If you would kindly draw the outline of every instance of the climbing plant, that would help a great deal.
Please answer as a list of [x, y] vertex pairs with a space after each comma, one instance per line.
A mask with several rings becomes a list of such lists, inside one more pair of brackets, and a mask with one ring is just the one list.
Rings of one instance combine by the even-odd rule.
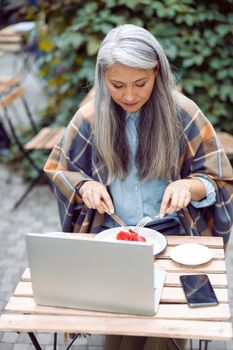
[[161, 43], [168, 57], [178, 84], [182, 87], [182, 91], [196, 102], [216, 128], [233, 132], [232, 114], [233, 100], [232, 86], [233, 74], [233, 11], [232, 0], [213, 0], [209, 2], [202, 0], [126, 0], [91, 0], [64, 1], [58, 0], [54, 2], [43, 0], [41, 4], [41, 8], [37, 23], [39, 32], [38, 41], [40, 56], [38, 62], [40, 75], [44, 79], [47, 93], [49, 98], [45, 116], [51, 116], [53, 123], [64, 125], [68, 122], [78, 107], [79, 103], [93, 84], [95, 60], [100, 42], [110, 29], [120, 24], [131, 23], [142, 26], [152, 32]]

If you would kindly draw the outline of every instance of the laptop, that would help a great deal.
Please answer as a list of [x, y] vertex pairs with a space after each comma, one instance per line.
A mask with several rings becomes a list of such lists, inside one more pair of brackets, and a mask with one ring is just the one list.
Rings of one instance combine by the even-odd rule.
[[26, 244], [29, 266], [31, 273], [32, 286], [35, 303], [39, 305], [63, 307], [90, 310], [146, 315], [153, 315], [157, 311], [165, 278], [165, 271], [161, 269], [154, 270], [154, 263], [153, 246], [147, 243], [118, 241], [107, 241], [78, 238], [74, 235], [66, 233], [55, 233], [43, 234], [27, 233], [26, 238]]

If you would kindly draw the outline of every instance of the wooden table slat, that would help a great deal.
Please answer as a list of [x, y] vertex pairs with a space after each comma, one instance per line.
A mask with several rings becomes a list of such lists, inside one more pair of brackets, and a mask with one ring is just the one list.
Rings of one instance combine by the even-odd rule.
[[[223, 248], [223, 239], [220, 237], [199, 236], [171, 236], [165, 235], [166, 238], [168, 242], [168, 246], [172, 246], [170, 247], [176, 246], [180, 244], [191, 243], [199, 243], [207, 246], [210, 248]], [[69, 233], [76, 236], [79, 238], [88, 239], [94, 238], [96, 234], [84, 233], [79, 233], [77, 234], [73, 233]]]
[[[225, 273], [219, 274], [207, 273], [210, 280], [213, 286], [213, 287], [220, 288], [226, 288], [228, 285], [227, 277]], [[165, 286], [169, 286], [172, 287], [176, 286], [180, 286], [180, 283], [179, 276], [183, 274], [181, 271], [181, 273], [171, 272], [167, 272], [166, 278], [165, 281]], [[25, 282], [30, 282], [31, 280], [30, 269], [26, 268], [22, 276], [22, 281]], [[194, 274], [197, 272], [187, 272], [187, 274]]]
[[180, 244], [189, 243], [199, 243], [207, 246], [211, 248], [223, 248], [223, 239], [220, 237], [199, 236], [198, 236], [166, 236], [168, 243], [169, 246], [176, 246]]
[[[191, 321], [179, 321], [155, 319], [147, 319], [143, 320], [143, 328], [141, 325], [141, 320], [136, 318], [120, 317], [113, 317], [110, 319], [105, 320], [105, 318], [100, 317], [97, 323], [94, 317], [90, 316], [58, 316], [55, 318], [50, 315], [45, 316], [25, 315], [2, 315], [0, 319], [0, 329], [6, 332], [14, 331], [23, 332], [47, 332], [48, 327], [51, 332], [85, 333], [104, 334], [120, 334], [125, 335], [148, 336], [173, 337], [178, 338], [204, 339], [215, 340], [232, 340], [232, 326], [230, 322], [220, 322], [197, 321], [194, 323]], [[200, 335], [200, 329], [202, 329], [202, 335]]]
[[[227, 276], [226, 274], [222, 274], [206, 273], [208, 276], [210, 280], [210, 281], [214, 288], [226, 288], [228, 285]], [[179, 277], [184, 274], [182, 273], [184, 272], [179, 273], [173, 272], [168, 272], [166, 276], [165, 285], [166, 286], [180, 286], [180, 281]], [[185, 272], [188, 274], [196, 274], [196, 271], [192, 272]]]
[[[168, 303], [172, 302], [179, 303], [185, 303], [185, 298], [183, 290], [181, 287], [168, 287], [164, 286], [161, 298], [161, 303]], [[27, 297], [31, 298], [33, 297], [32, 284], [29, 282], [19, 282], [15, 290], [14, 295], [16, 297]], [[219, 302], [227, 303], [228, 299], [228, 294], [226, 289], [220, 288], [215, 288], [216, 295]]]
[[[230, 319], [230, 312], [229, 305], [223, 303], [216, 306], [201, 308], [191, 308], [186, 304], [173, 304], [172, 307], [168, 304], [160, 304], [157, 314], [149, 318], [181, 319], [200, 320], [210, 320], [215, 321], [217, 312], [218, 320], [225, 321]], [[60, 315], [92, 315], [97, 317], [112, 317], [116, 314], [107, 312], [97, 312], [85, 310], [52, 307], [36, 305], [33, 298], [21, 297], [11, 297], [5, 309], [6, 312], [16, 313], [20, 313]], [[145, 316], [125, 315], [121, 314], [121, 317], [129, 317], [143, 319], [148, 317]]]
[[171, 271], [182, 272], [184, 273], [194, 271], [197, 273], [224, 273], [226, 272], [226, 268], [225, 261], [221, 260], [213, 260], [210, 262], [197, 266], [188, 266], [180, 264], [177, 263], [170, 260], [160, 259], [156, 259], [155, 262], [155, 267], [159, 267], [164, 269], [165, 270], [170, 272]]
[[[213, 259], [218, 260], [223, 260], [224, 258], [224, 250], [219, 248], [210, 248], [211, 252], [212, 250], [213, 255]], [[166, 258], [170, 257], [170, 254], [171, 250], [175, 247], [168, 246], [164, 252], [164, 253], [159, 256], [160, 259]]]

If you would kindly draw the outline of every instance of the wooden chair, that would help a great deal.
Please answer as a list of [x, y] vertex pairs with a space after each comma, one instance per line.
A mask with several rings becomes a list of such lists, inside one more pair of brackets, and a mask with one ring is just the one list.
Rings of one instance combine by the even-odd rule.
[[[25, 35], [31, 31], [34, 28], [35, 24], [34, 22], [22, 22], [13, 24], [0, 29], [0, 56], [2, 55], [9, 54], [13, 55], [12, 64], [12, 74], [18, 74], [22, 75], [22, 77], [26, 78], [26, 73], [30, 73], [33, 69], [31, 50], [31, 46], [27, 41]], [[20, 56], [20, 60], [18, 59]], [[20, 62], [20, 64], [17, 63]]]
[[[15, 210], [22, 202], [31, 190], [41, 178], [44, 175], [43, 168], [37, 164], [32, 155], [35, 150], [41, 150], [48, 153], [60, 139], [64, 132], [64, 127], [59, 128], [49, 127], [43, 127], [39, 129], [31, 112], [25, 96], [24, 97], [25, 92], [24, 88], [20, 85], [20, 81], [19, 77], [14, 77], [5, 81], [6, 82], [0, 80], [0, 105], [2, 108], [4, 120], [8, 125], [12, 140], [18, 147], [24, 157], [35, 171], [36, 175], [25, 192], [14, 205]], [[24, 142], [23, 132], [27, 126], [30, 131], [29, 141]], [[19, 110], [22, 110], [24, 115], [19, 115]], [[23, 126], [22, 123], [22, 117], [24, 117]], [[19, 117], [21, 117], [21, 122], [19, 122]]]
[[21, 33], [15, 33], [13, 29], [13, 26], [9, 26], [0, 30], [0, 52], [3, 53], [19, 53], [22, 49], [22, 35], [19, 34]]

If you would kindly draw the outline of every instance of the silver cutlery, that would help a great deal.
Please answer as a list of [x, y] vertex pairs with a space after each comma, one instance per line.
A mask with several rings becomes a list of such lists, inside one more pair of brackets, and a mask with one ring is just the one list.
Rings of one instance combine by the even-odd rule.
[[111, 216], [112, 219], [117, 222], [120, 226], [124, 227], [127, 226], [116, 214], [112, 213], [110, 213], [107, 207], [103, 201], [102, 202], [103, 207], [104, 205], [105, 211], [109, 216]]
[[159, 213], [158, 215], [154, 216], [146, 216], [141, 219], [137, 224], [134, 229], [134, 232], [139, 233], [139, 232], [141, 229], [143, 227], [148, 223], [151, 221], [153, 221], [161, 218]]

